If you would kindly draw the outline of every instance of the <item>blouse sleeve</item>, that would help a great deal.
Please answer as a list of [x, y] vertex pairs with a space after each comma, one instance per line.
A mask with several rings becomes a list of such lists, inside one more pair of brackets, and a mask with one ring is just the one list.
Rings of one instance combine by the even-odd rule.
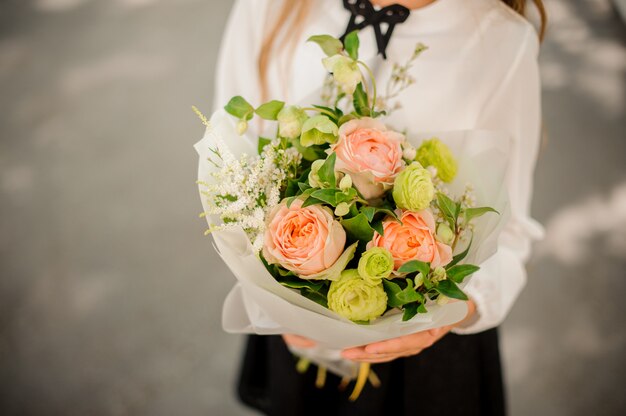
[[541, 131], [540, 84], [537, 59], [538, 49], [538, 41], [534, 29], [528, 27], [524, 42], [508, 73], [487, 104], [482, 113], [480, 125], [488, 129], [504, 131], [510, 134], [513, 143], [506, 180], [509, 190], [511, 215], [498, 241], [498, 251], [481, 266], [464, 289], [467, 294], [476, 304], [477, 314], [471, 321], [453, 331], [460, 334], [480, 332], [499, 325], [505, 318], [526, 282], [526, 272], [524, 264], [528, 259], [532, 241], [542, 239], [543, 229], [530, 215], [533, 174], [539, 146]]
[[218, 57], [214, 82], [214, 88], [213, 107], [214, 111], [222, 107], [234, 96], [241, 95], [249, 102], [255, 104], [260, 101], [259, 80], [257, 62], [263, 31], [263, 25], [267, 0], [237, 0], [234, 4], [230, 13], [223, 36]]

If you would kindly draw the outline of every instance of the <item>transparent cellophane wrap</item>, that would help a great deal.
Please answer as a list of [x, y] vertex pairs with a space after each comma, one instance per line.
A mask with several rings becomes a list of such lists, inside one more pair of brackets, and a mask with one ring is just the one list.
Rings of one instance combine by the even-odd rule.
[[[430, 301], [427, 305], [428, 312], [403, 322], [400, 311], [392, 310], [368, 325], [354, 323], [277, 282], [265, 268], [243, 230], [238, 227], [212, 233], [216, 250], [236, 278], [236, 282], [223, 304], [222, 323], [225, 332], [266, 335], [275, 334], [297, 334], [314, 340], [318, 345], [312, 349], [291, 348], [292, 352], [343, 377], [355, 377], [358, 369], [357, 363], [341, 358], [340, 353], [342, 349], [366, 344], [409, 334], [458, 322], [465, 317], [467, 310], [465, 302], [450, 302], [442, 306]], [[452, 196], [461, 196], [467, 183], [473, 184], [476, 206], [491, 206], [501, 214], [488, 213], [475, 220], [472, 245], [464, 263], [480, 265], [497, 251], [498, 236], [509, 215], [507, 189], [505, 185], [506, 169], [510, 143], [509, 137], [501, 132], [478, 130], [411, 133], [406, 138], [417, 148], [423, 140], [436, 137], [449, 146], [458, 163], [458, 172], [454, 181], [446, 185]], [[208, 183], [216, 181], [210, 173], [218, 169], [207, 160], [212, 157], [211, 148], [230, 152], [238, 157], [242, 154], [256, 154], [257, 138], [236, 134], [236, 119], [220, 109], [213, 115], [203, 138], [194, 146], [199, 155], [198, 181]], [[214, 216], [207, 216], [208, 224], [220, 224], [220, 219]], [[207, 210], [206, 196], [201, 195], [203, 207]], [[468, 241], [458, 247], [455, 253], [463, 250]], [[459, 286], [463, 288], [472, 277], [470, 276]], [[215, 137], [221, 138], [219, 145]]]

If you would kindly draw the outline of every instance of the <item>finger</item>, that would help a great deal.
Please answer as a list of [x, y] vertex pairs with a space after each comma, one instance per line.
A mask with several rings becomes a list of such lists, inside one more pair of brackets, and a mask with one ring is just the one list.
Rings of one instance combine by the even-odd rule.
[[401, 353], [410, 350], [423, 349], [431, 346], [436, 339], [426, 331], [375, 343], [369, 344], [365, 347], [365, 351], [369, 353]]
[[291, 346], [302, 348], [310, 348], [315, 346], [316, 342], [308, 338], [293, 334], [283, 334], [283, 338], [286, 343]]
[[419, 354], [423, 350], [419, 349], [407, 351], [401, 354], [388, 354], [368, 355], [364, 355], [352, 360], [352, 361], [374, 363], [379, 363], [388, 362], [399, 358], [403, 358]]

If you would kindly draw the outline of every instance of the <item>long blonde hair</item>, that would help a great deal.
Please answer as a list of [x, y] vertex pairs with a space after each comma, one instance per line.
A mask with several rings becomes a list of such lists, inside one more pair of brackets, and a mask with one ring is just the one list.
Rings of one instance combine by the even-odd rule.
[[[269, 31], [267, 31], [263, 40], [258, 58], [258, 70], [261, 86], [261, 97], [264, 101], [267, 97], [268, 71], [269, 63], [272, 56], [272, 50], [278, 38], [283, 39], [288, 33], [287, 42], [287, 47], [292, 50], [296, 47], [295, 43], [301, 33], [303, 27], [309, 11], [312, 6], [313, 0], [283, 0], [282, 6], [275, 20], [270, 25]], [[543, 0], [532, 0], [539, 14], [540, 19], [539, 38], [543, 41], [547, 24], [547, 15]], [[526, 0], [501, 0], [506, 4], [522, 16], [526, 16]]]

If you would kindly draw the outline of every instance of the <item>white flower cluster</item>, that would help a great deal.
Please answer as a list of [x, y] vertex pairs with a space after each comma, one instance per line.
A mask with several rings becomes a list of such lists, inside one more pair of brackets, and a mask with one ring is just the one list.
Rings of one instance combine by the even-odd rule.
[[[231, 153], [227, 151], [214, 151], [220, 161], [214, 163], [220, 169], [212, 174], [215, 180], [213, 184], [202, 183], [206, 188], [202, 193], [207, 197], [209, 204], [208, 215], [218, 215], [224, 221], [222, 225], [212, 227], [209, 232], [231, 227], [241, 227], [249, 237], [255, 250], [259, 251], [263, 245], [263, 238], [266, 226], [265, 221], [266, 214], [274, 207], [280, 203], [281, 197], [281, 189], [288, 179], [294, 179], [301, 161], [301, 154], [294, 148], [286, 148], [280, 139], [276, 139], [269, 144], [265, 146], [260, 156], [251, 156], [244, 154], [238, 159]], [[225, 145], [220, 149], [226, 149]]]

